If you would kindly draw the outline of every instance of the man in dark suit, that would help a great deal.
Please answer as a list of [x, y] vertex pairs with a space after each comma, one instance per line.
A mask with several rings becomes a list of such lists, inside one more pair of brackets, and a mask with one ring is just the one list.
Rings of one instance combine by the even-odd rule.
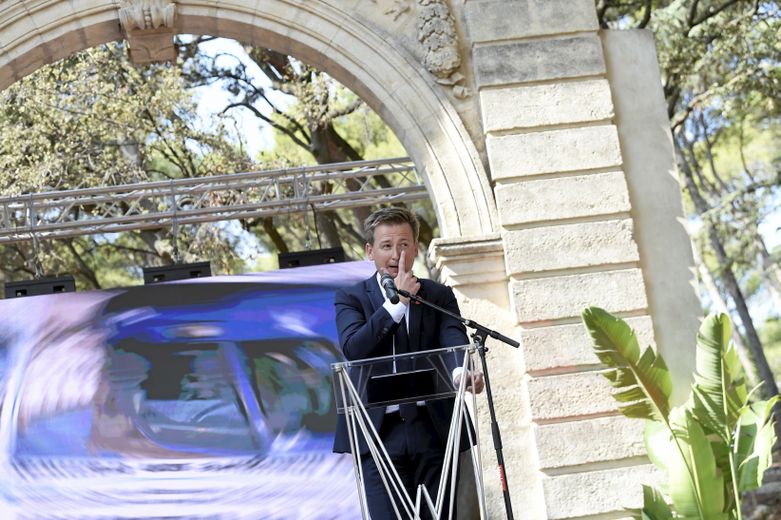
[[[401, 297], [399, 303], [391, 304], [380, 284], [381, 275], [388, 273], [393, 277], [396, 287], [459, 314], [457, 302], [451, 288], [430, 280], [418, 279], [410, 270], [418, 253], [418, 222], [414, 214], [403, 208], [386, 208], [373, 213], [364, 224], [366, 256], [375, 263], [378, 272], [368, 279], [338, 292], [335, 299], [336, 321], [341, 349], [348, 361], [469, 344], [464, 327], [459, 321], [423, 305], [410, 304], [409, 298]], [[424, 484], [432, 497], [436, 497], [445, 450], [445, 445], [454, 403], [452, 399], [369, 409], [370, 418], [413, 501], [419, 484]], [[395, 519], [396, 516], [384, 485], [364, 439], [359, 435], [359, 447], [369, 510], [372, 520]], [[333, 451], [340, 453], [351, 452], [345, 419], [340, 416]], [[482, 374], [468, 374], [467, 389], [479, 393], [483, 388]], [[465, 427], [462, 431], [461, 449], [469, 448]], [[456, 386], [463, 375], [456, 367], [452, 374]]]

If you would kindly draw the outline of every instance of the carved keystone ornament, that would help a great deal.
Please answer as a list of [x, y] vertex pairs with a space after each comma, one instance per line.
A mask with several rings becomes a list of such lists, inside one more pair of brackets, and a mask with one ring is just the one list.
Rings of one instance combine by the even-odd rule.
[[[416, 0], [416, 6], [417, 18], [416, 22], [417, 36], [420, 47], [423, 52], [423, 65], [434, 76], [439, 84], [452, 87], [455, 97], [461, 99], [468, 97], [472, 94], [465, 85], [465, 77], [459, 70], [461, 66], [461, 57], [458, 36], [454, 19], [446, 0]], [[388, 15], [394, 15], [394, 22], [412, 9], [411, 0], [394, 0], [393, 6], [383, 12]]]
[[176, 49], [173, 42], [175, 27], [175, 3], [165, 0], [120, 0], [119, 16], [120, 22], [128, 40], [131, 62], [138, 64], [172, 61], [176, 59]]

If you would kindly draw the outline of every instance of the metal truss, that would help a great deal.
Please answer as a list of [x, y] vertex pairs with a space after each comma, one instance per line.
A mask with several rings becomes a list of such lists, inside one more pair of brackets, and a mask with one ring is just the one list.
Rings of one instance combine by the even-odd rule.
[[62, 238], [230, 220], [370, 206], [384, 203], [413, 201], [427, 198], [428, 194], [409, 158], [340, 163], [269, 171], [259, 171], [118, 186], [39, 193], [0, 199], [0, 243]]

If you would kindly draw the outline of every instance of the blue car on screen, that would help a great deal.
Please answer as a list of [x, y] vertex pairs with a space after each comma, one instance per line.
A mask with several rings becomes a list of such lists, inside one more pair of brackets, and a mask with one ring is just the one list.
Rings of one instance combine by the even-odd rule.
[[335, 408], [329, 367], [341, 357], [332, 339], [332, 289], [294, 285], [224, 284], [166, 284], [126, 292], [109, 301], [103, 315], [110, 328], [104, 381], [96, 402], [91, 441], [99, 449], [134, 455], [181, 456], [188, 454], [264, 454], [273, 449], [296, 450], [319, 449], [329, 443], [335, 422]]

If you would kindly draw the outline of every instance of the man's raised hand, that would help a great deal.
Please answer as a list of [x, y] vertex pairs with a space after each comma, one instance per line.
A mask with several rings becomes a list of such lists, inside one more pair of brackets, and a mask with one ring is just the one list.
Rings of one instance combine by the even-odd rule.
[[[416, 277], [412, 274], [411, 269], [407, 269], [404, 251], [403, 250], [398, 262], [398, 273], [394, 281], [397, 289], [406, 291], [411, 294], [416, 295], [420, 289], [420, 283]], [[400, 295], [400, 300], [405, 304], [409, 304], [409, 299]]]

